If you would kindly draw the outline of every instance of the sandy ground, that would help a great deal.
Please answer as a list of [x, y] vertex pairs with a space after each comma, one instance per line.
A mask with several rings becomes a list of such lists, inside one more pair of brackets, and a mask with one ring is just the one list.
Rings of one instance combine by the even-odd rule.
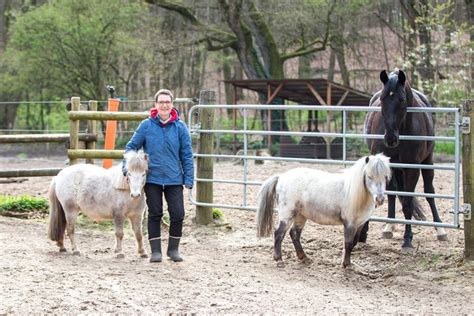
[[[79, 227], [77, 234], [81, 256], [74, 256], [70, 253], [59, 253], [55, 244], [46, 238], [46, 220], [22, 220], [0, 216], [0, 314], [55, 313], [131, 313], [135, 314], [168, 313], [206, 313], [296, 314], [309, 313], [334, 314], [474, 314], [474, 304], [467, 302], [474, 294], [474, 265], [463, 261], [463, 230], [448, 230], [449, 241], [437, 242], [434, 228], [414, 226], [414, 249], [410, 252], [401, 251], [403, 230], [400, 225], [392, 240], [381, 239], [382, 223], [372, 223], [367, 244], [358, 244], [352, 256], [353, 266], [343, 270], [340, 265], [343, 240], [342, 227], [326, 226], [308, 223], [303, 233], [302, 244], [313, 263], [301, 264], [296, 257], [289, 236], [284, 240], [283, 249], [285, 268], [277, 268], [272, 258], [272, 238], [257, 239], [253, 212], [225, 209], [225, 222], [204, 227], [193, 224], [194, 207], [187, 202], [187, 213], [182, 244], [184, 262], [174, 263], [168, 260], [158, 264], [152, 264], [136, 255], [132, 234], [128, 230], [124, 243], [125, 259], [115, 259], [113, 251], [114, 237], [113, 232]], [[31, 178], [21, 183], [0, 184], [0, 194], [19, 195], [24, 194], [46, 197], [50, 178]], [[249, 167], [249, 179], [260, 181], [273, 174], [300, 165], [296, 163], [269, 163], [258, 167], [252, 163]], [[242, 187], [224, 184], [215, 186], [215, 202], [231, 204], [242, 204]], [[64, 166], [63, 160], [34, 160], [0, 159], [1, 168], [40, 167]], [[241, 165], [221, 162], [215, 166], [215, 179], [242, 179]], [[435, 180], [437, 192], [452, 194], [452, 173], [437, 171]], [[452, 222], [452, 200], [439, 200], [438, 204], [443, 221]], [[254, 205], [257, 187], [248, 187], [248, 205]], [[378, 216], [385, 216], [386, 205], [378, 210]]]

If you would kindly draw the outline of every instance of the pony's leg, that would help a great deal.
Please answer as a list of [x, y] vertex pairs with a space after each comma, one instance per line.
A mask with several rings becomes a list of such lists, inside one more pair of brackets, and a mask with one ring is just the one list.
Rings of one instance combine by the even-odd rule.
[[74, 208], [70, 207], [72, 208], [65, 209], [65, 215], [67, 224], [66, 225], [66, 231], [71, 243], [71, 248], [73, 255], [80, 255], [80, 251], [77, 247], [75, 240], [75, 226], [77, 218], [77, 215], [79, 211]]
[[115, 257], [120, 259], [125, 257], [125, 256], [122, 249], [122, 242], [124, 234], [123, 232], [124, 218], [125, 217], [119, 216], [114, 216], [113, 221], [115, 227], [116, 243], [114, 252], [118, 255]]
[[133, 231], [136, 239], [137, 245], [137, 250], [140, 255], [141, 258], [147, 258], [148, 256], [145, 251], [143, 245], [142, 221], [142, 214], [130, 217], [130, 220]]
[[290, 236], [294, 245], [298, 259], [305, 263], [310, 263], [311, 261], [307, 256], [304, 251], [300, 241], [302, 231], [305, 225], [307, 219], [303, 216], [302, 215], [298, 215], [295, 219], [294, 223], [291, 228], [290, 231]]
[[62, 252], [67, 252], [67, 250], [64, 245], [64, 238], [61, 239], [56, 242], [56, 243], [59, 248], [59, 251]]
[[344, 224], [344, 248], [342, 265], [344, 269], [345, 268], [351, 264], [350, 256], [355, 244], [355, 239], [357, 232], [357, 228], [352, 224]]
[[[435, 192], [434, 185], [433, 187], [434, 170], [430, 169], [422, 169], [421, 173], [423, 178], [424, 186], [424, 193], [430, 193], [434, 194]], [[430, 207], [433, 217], [434, 222], [442, 222], [439, 216], [435, 202], [433, 198], [426, 197], [427, 202], [429, 203]], [[437, 235], [437, 239], [441, 241], [447, 241], [447, 234], [444, 228], [440, 227], [436, 227]]]
[[367, 221], [361, 228], [360, 234], [357, 237], [359, 242], [361, 242], [365, 243], [367, 240], [369, 228], [369, 221]]
[[289, 221], [280, 220], [279, 225], [279, 227], [275, 230], [274, 235], [274, 260], [277, 261], [277, 266], [280, 267], [284, 267], [284, 264], [282, 260], [282, 254], [281, 247], [283, 239], [291, 224]]
[[355, 247], [360, 240], [360, 236], [364, 229], [365, 225], [363, 225], [357, 229], [356, 232], [354, 239], [353, 248]]
[[[414, 192], [417, 183], [419, 178], [420, 173], [420, 169], [405, 169], [403, 173], [404, 189], [407, 192]], [[411, 221], [414, 207], [413, 197], [411, 196], [405, 196], [402, 200], [402, 210], [406, 219]], [[409, 248], [413, 248], [412, 243], [413, 235], [411, 225], [407, 224], [405, 225], [404, 242], [402, 248], [408, 249]]]

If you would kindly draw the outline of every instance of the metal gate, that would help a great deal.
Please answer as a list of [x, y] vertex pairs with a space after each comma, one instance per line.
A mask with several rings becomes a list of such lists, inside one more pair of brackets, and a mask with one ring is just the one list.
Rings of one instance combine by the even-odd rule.
[[[348, 112], [373, 112], [380, 111], [380, 108], [374, 107], [348, 106], [339, 106], [257, 105], [194, 105], [188, 113], [188, 125], [192, 135], [204, 133], [242, 135], [242, 154], [238, 155], [207, 153], [203, 154], [195, 154], [195, 157], [238, 159], [243, 160], [243, 173], [241, 179], [195, 179], [196, 182], [204, 182], [238, 184], [242, 185], [242, 205], [214, 204], [194, 200], [192, 190], [188, 196], [193, 204], [203, 206], [249, 210], [256, 211], [256, 206], [247, 205], [247, 192], [248, 186], [260, 186], [262, 182], [248, 180], [247, 172], [249, 160], [289, 161], [296, 162], [326, 164], [348, 166], [356, 161], [347, 160], [347, 139], [383, 139], [383, 135], [347, 133], [347, 126]], [[415, 192], [387, 191], [387, 193], [402, 196], [427, 197], [448, 199], [453, 200], [453, 208], [451, 212], [453, 216], [452, 223], [439, 223], [427, 221], [408, 220], [402, 219], [371, 216], [371, 221], [432, 226], [450, 228], [459, 228], [459, 214], [463, 212], [460, 208], [460, 129], [461, 125], [459, 108], [408, 108], [408, 112], [427, 112], [454, 115], [453, 121], [449, 125], [453, 128], [450, 132], [453, 136], [420, 136], [400, 135], [400, 140], [424, 140], [450, 142], [454, 142], [454, 163], [447, 165], [433, 165], [390, 163], [391, 167], [422, 169], [447, 170], [453, 173], [454, 183], [452, 194], [431, 194]], [[250, 135], [260, 135], [265, 137], [280, 136], [316, 136], [330, 138], [342, 138], [342, 159], [319, 159], [276, 157], [271, 156], [267, 157], [250, 155], [248, 139]], [[326, 113], [340, 112], [342, 116], [341, 132], [303, 132], [256, 130], [248, 128], [249, 121], [248, 110], [266, 111], [269, 115], [271, 110], [288, 111], [326, 111]], [[240, 111], [242, 119], [242, 129], [214, 129], [208, 130], [202, 129], [199, 120], [199, 110], [204, 108], [211, 109], [215, 111], [224, 110]]]

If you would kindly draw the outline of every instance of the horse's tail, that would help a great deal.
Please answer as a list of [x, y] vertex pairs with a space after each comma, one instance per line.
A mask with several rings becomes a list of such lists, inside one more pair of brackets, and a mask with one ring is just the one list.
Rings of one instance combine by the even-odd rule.
[[55, 178], [53, 178], [49, 191], [49, 204], [50, 208], [49, 225], [48, 236], [51, 240], [55, 241], [62, 240], [64, 236], [66, 226], [66, 222], [65, 215], [63, 208], [57, 197], [56, 192], [56, 187]]
[[[416, 220], [425, 221], [426, 219], [426, 217], [423, 211], [423, 209], [421, 205], [416, 197], [413, 197], [413, 216]], [[403, 198], [405, 198], [406, 197], [399, 196], [399, 199], [402, 204], [403, 204]]]
[[279, 175], [275, 175], [266, 180], [262, 185], [259, 192], [258, 197], [258, 204], [256, 217], [257, 225], [257, 236], [262, 237], [269, 236], [273, 229], [273, 212], [275, 201], [276, 186], [279, 179]]

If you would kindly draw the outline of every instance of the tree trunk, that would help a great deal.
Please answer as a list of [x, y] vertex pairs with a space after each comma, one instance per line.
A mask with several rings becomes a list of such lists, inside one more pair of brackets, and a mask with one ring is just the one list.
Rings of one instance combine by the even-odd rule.
[[[474, 25], [474, 0], [465, 0], [466, 8], [466, 13], [467, 17], [468, 25]], [[468, 91], [467, 95], [471, 95], [472, 91], [472, 82], [474, 82], [474, 53], [470, 52], [470, 80], [468, 80]], [[474, 42], [474, 28], [470, 26], [469, 30], [471, 43]]]
[[402, 10], [405, 14], [406, 20], [411, 30], [408, 33], [407, 46], [406, 50], [408, 59], [411, 66], [410, 73], [411, 83], [413, 87], [417, 87], [418, 81], [416, 71], [415, 73], [417, 58], [413, 53], [417, 44], [416, 35], [417, 31], [416, 18], [418, 17], [418, 13], [415, 8], [416, 2], [415, 0], [399, 0]]
[[0, 1], [0, 54], [4, 52], [6, 46], [9, 23], [9, 16], [8, 12], [10, 11], [10, 1], [12, 0], [2, 0], [4, 1]]

